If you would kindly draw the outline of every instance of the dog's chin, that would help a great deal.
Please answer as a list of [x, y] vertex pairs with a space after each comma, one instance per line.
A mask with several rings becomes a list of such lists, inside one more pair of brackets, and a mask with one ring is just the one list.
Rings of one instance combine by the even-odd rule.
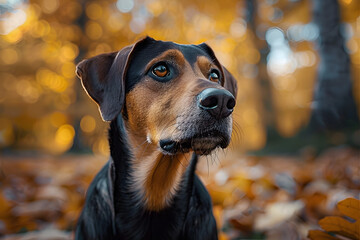
[[211, 152], [217, 148], [225, 148], [229, 145], [230, 137], [224, 135], [216, 132], [214, 133], [209, 133], [194, 135], [193, 137], [181, 139], [180, 140], [166, 139], [160, 140], [159, 144], [162, 152], [167, 155], [173, 155], [179, 153], [186, 153], [192, 151], [199, 155], [207, 155], [211, 154]]

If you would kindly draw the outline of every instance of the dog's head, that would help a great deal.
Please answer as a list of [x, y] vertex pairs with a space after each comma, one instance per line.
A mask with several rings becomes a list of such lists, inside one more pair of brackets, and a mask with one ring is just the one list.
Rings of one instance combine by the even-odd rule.
[[148, 37], [117, 52], [102, 54], [80, 62], [77, 67], [77, 73], [87, 93], [98, 104], [102, 117], [106, 121], [111, 121], [122, 113], [128, 131], [140, 139], [145, 139], [150, 143], [156, 145], [164, 154], [173, 154], [192, 150], [199, 154], [208, 154], [217, 147], [227, 148], [230, 140], [232, 129], [232, 123], [231, 114], [234, 108], [237, 89], [236, 79], [220, 64], [211, 48], [204, 43], [199, 45], [181, 45], [171, 42], [157, 41]]

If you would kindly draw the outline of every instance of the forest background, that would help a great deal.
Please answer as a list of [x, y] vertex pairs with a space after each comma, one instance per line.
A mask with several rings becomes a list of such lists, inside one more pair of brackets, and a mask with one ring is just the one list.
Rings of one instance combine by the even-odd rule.
[[[340, 201], [350, 197], [359, 199], [360, 189], [360, 133], [359, 122], [360, 100], [360, 0], [230, 0], [214, 1], [188, 0], [178, 1], [156, 0], [95, 0], [91, 1], [53, 0], [0, 0], [0, 236], [9, 239], [70, 239], [82, 205], [87, 187], [96, 173], [107, 160], [109, 153], [107, 138], [108, 124], [101, 120], [97, 107], [84, 92], [75, 74], [75, 66], [80, 60], [102, 53], [118, 50], [148, 35], [156, 39], [186, 44], [197, 44], [205, 42], [211, 46], [222, 64], [230, 70], [238, 81], [237, 105], [234, 114], [234, 132], [229, 149], [203, 159], [197, 169], [211, 194], [221, 239], [307, 239], [310, 230], [324, 228], [318, 221], [326, 216], [343, 214], [336, 206]], [[351, 239], [360, 237], [357, 219], [353, 219], [324, 239], [339, 239], [336, 235]], [[351, 234], [346, 229], [355, 229]], [[358, 201], [354, 204], [360, 209]]]

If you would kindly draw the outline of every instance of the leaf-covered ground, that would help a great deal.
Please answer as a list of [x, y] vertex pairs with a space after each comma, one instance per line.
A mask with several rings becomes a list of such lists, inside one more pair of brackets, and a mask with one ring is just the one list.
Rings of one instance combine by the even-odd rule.
[[[315, 157], [311, 151], [305, 150], [300, 156], [255, 156], [241, 155], [230, 151], [225, 154], [203, 158], [198, 167], [198, 172], [213, 198], [214, 212], [220, 232], [220, 239], [271, 239], [275, 240], [306, 239], [310, 229], [321, 229], [318, 221], [326, 216], [335, 216], [340, 214], [336, 207], [337, 202], [349, 197], [360, 198], [360, 151], [346, 147], [340, 147], [327, 150]], [[67, 155], [59, 157], [36, 157], [2, 156], [0, 162], [0, 236], [4, 239], [47, 239], [72, 239], [72, 232], [83, 203], [87, 187], [96, 173], [106, 161], [106, 157], [86, 155]], [[334, 236], [327, 239], [339, 239]]]

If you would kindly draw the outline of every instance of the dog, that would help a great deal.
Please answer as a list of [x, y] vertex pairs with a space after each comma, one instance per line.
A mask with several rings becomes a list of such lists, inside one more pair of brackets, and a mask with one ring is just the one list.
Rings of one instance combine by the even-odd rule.
[[229, 145], [232, 129], [232, 113], [236, 102], [237, 84], [235, 78], [220, 64], [211, 48], [205, 43], [197, 45], [183, 45], [172, 42], [160, 41], [147, 37], [117, 52], [102, 54], [82, 61], [77, 65], [76, 72], [87, 94], [98, 104], [103, 121], [110, 121], [109, 137], [110, 159], [94, 179], [87, 192], [85, 204], [77, 224], [75, 235], [76, 240], [147, 239], [184, 239], [209, 240], [218, 238], [216, 224], [212, 211], [212, 203], [209, 194], [195, 172], [199, 155], [207, 155], [217, 148], [225, 148]]

